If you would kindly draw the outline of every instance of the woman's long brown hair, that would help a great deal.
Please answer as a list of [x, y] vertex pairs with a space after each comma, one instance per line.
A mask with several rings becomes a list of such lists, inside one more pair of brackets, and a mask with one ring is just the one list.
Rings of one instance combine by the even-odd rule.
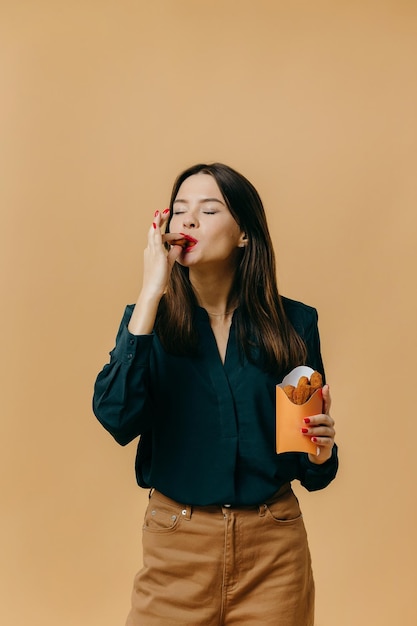
[[[174, 184], [170, 202], [171, 220], [173, 203], [181, 185], [189, 176], [200, 173], [213, 176], [231, 213], [241, 229], [247, 236], [247, 245], [242, 249], [242, 254], [236, 270], [235, 279], [229, 298], [228, 306], [239, 305], [234, 318], [238, 344], [251, 362], [256, 361], [266, 370], [274, 373], [290, 369], [304, 362], [306, 355], [305, 344], [287, 319], [277, 287], [275, 257], [262, 202], [256, 189], [243, 175], [221, 163], [208, 164], [199, 164], [189, 168], [179, 175]], [[198, 347], [198, 337], [193, 324], [194, 309], [197, 302], [188, 277], [188, 269], [175, 262], [166, 292], [161, 301], [156, 322], [156, 330], [164, 348], [174, 354], [189, 355], [196, 354]]]

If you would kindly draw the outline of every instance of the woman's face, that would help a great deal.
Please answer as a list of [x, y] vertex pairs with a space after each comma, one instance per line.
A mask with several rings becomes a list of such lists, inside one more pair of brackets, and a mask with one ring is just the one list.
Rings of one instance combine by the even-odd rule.
[[181, 185], [173, 204], [173, 213], [169, 228], [171, 233], [180, 233], [191, 238], [196, 242], [186, 247], [178, 259], [181, 265], [189, 267], [206, 264], [222, 264], [235, 266], [237, 261], [239, 248], [244, 245], [244, 234], [230, 212], [221, 193], [216, 181], [211, 175], [200, 173], [188, 177]]

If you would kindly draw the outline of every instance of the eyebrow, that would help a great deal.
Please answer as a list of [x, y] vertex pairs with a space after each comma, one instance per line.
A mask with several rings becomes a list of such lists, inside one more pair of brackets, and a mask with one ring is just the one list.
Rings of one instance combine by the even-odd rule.
[[[205, 203], [216, 202], [221, 204], [224, 206], [226, 206], [224, 202], [217, 198], [203, 198], [198, 201], [201, 203]], [[187, 203], [189, 202], [185, 199], [184, 199], [179, 198], [175, 199], [173, 204], [178, 203], [188, 204]]]

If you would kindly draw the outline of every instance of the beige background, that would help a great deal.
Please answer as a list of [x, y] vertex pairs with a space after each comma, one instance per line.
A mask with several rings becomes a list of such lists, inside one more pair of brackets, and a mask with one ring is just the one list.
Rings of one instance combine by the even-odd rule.
[[416, 271], [417, 7], [415, 0], [284, 1], [112, 0], [2, 0], [0, 5], [1, 95], [0, 193], [1, 285], [0, 623], [12, 626], [113, 626], [124, 624], [133, 576], [141, 563], [140, 526], [147, 495], [136, 487], [133, 469], [135, 445], [120, 449], [94, 419], [90, 407], [93, 381], [112, 346], [124, 305], [135, 300], [140, 283], [142, 251], [153, 212], [166, 206], [173, 178], [184, 167], [201, 160], [226, 162], [245, 173], [259, 190], [267, 208], [277, 254], [281, 292], [318, 307], [324, 357], [331, 387], [342, 463], [338, 480], [325, 490], [313, 495], [298, 489], [309, 531], [317, 588], [317, 626], [414, 626], [417, 622], [415, 595], [416, 528], [415, 485], [415, 383], [410, 382], [416, 358]]

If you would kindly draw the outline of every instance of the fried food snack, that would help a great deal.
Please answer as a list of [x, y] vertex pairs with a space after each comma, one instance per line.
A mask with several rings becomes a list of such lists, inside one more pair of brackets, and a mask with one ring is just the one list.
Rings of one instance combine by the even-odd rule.
[[296, 387], [287, 384], [283, 389], [289, 399], [295, 404], [300, 405], [305, 403], [315, 391], [322, 387], [323, 383], [322, 375], [318, 371], [314, 371], [309, 380], [307, 376], [301, 376]]
[[310, 392], [311, 388], [307, 377], [304, 376], [300, 378], [296, 388], [295, 389], [293, 395], [293, 402], [299, 405], [304, 404], [310, 397]]
[[287, 385], [283, 387], [283, 390], [287, 396], [292, 402], [293, 400], [293, 396], [295, 388], [293, 385]]
[[310, 383], [312, 390], [320, 389], [323, 385], [323, 380], [322, 376], [319, 371], [314, 371], [311, 376], [310, 379]]

